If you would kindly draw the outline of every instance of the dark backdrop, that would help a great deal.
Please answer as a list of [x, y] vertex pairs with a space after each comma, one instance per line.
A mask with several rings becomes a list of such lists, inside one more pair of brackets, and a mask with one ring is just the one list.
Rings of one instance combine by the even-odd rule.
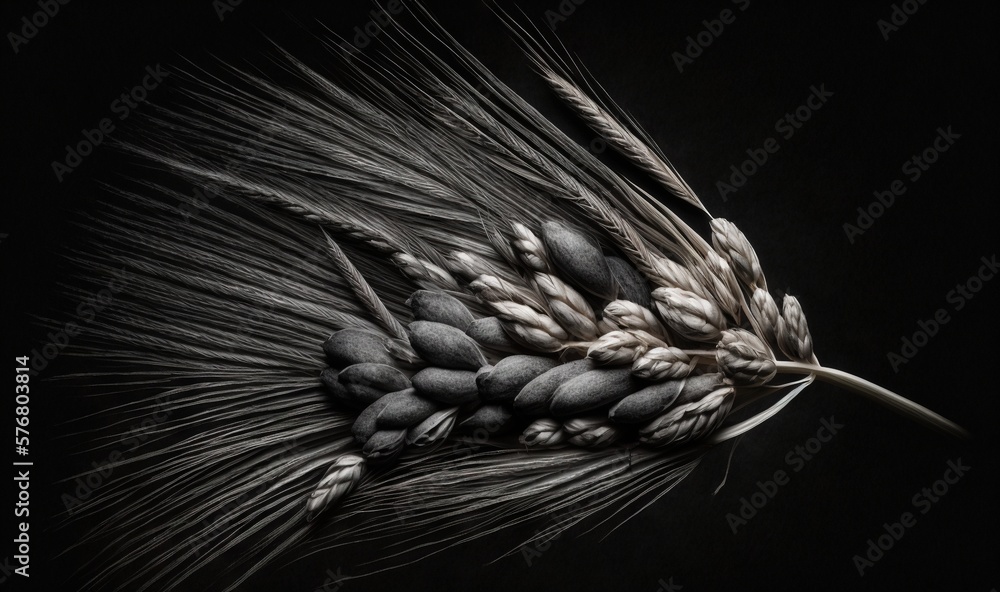
[[[971, 300], [950, 292], [970, 280], [996, 252], [996, 8], [937, 1], [869, 4], [728, 2], [677, 3], [544, 0], [509, 3], [541, 26], [553, 23], [560, 38], [665, 150], [714, 214], [736, 221], [754, 243], [773, 289], [798, 296], [808, 316], [818, 355], [825, 364], [857, 373], [928, 406], [971, 429], [977, 439], [965, 444], [937, 435], [846, 393], [821, 384], [811, 388], [779, 416], [741, 441], [724, 489], [712, 496], [724, 473], [727, 449], [710, 454], [694, 477], [608, 537], [564, 535], [529, 566], [520, 555], [486, 564], [542, 524], [485, 539], [413, 566], [343, 585], [343, 590], [630, 590], [685, 589], [865, 590], [956, 589], [987, 592], [998, 585], [995, 432], [998, 281], [985, 282]], [[88, 241], [73, 223], [109, 196], [100, 183], [117, 183], [135, 165], [104, 144], [59, 182], [50, 165], [104, 117], [117, 117], [111, 101], [141, 81], [147, 66], [213, 66], [212, 57], [274, 70], [264, 38], [272, 38], [320, 69], [326, 64], [313, 36], [328, 30], [351, 39], [371, 20], [369, 2], [275, 3], [246, 0], [219, 16], [219, 1], [90, 3], [66, 3], [22, 44], [9, 37], [0, 51], [4, 66], [4, 213], [0, 222], [5, 350], [9, 359], [46, 343], [39, 316], [64, 322], [71, 314], [58, 284], [73, 268], [63, 257]], [[33, 391], [32, 571], [30, 580], [7, 575], [0, 587], [21, 590], [75, 589], [74, 561], [54, 558], [71, 534], [53, 529], [72, 453], [57, 437], [66, 432], [63, 394], [44, 380], [69, 368], [61, 357], [46, 370]], [[487, 6], [477, 2], [426, 2], [450, 30], [502, 78], [585, 142], [591, 139], [541, 85]], [[327, 569], [352, 574], [351, 555], [329, 554], [271, 570], [246, 590], [312, 590], [324, 584]], [[917, 513], [916, 523], [861, 577], [853, 560], [906, 511]], [[727, 519], [781, 468], [791, 479], [734, 535]], [[779, 148], [735, 191], [721, 197], [719, 185], [770, 137]], [[831, 418], [844, 427], [796, 472], [786, 456]], [[941, 308], [949, 317], [907, 363], [893, 367], [889, 358]], [[936, 503], [915, 505], [914, 495], [939, 480], [957, 459], [970, 468]], [[20, 0], [2, 6], [2, 32], [19, 34], [41, 4]], [[953, 142], [918, 177], [907, 161], [932, 146], [940, 130], [951, 131]], [[827, 93], [797, 129], [775, 123], [805, 103], [815, 88]], [[897, 179], [906, 190], [886, 209], [871, 205]], [[700, 35], [706, 48], [678, 68], [676, 55]], [[878, 215], [863, 233], [847, 233], [844, 223], [859, 224], [859, 207]], [[168, 105], [177, 91], [169, 77], [149, 98]], [[734, 11], [721, 30], [714, 22], [726, 8]], [[11, 542], [0, 545], [0, 558], [14, 554]], [[0, 405], [6, 418], [13, 413], [13, 401]], [[129, 122], [115, 120], [117, 135]]]

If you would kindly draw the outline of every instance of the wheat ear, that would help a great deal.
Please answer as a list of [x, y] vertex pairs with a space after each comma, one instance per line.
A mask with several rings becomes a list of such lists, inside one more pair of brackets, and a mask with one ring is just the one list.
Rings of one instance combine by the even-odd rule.
[[323, 231], [333, 260], [355, 294], [376, 320], [389, 334], [397, 339], [408, 342], [406, 330], [390, 312], [362, 275], [339, 246], [327, 233]]

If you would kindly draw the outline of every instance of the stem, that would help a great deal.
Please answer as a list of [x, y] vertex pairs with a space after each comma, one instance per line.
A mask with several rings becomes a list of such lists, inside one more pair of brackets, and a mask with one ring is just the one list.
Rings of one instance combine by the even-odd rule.
[[867, 380], [842, 371], [817, 365], [812, 365], [795, 362], [777, 361], [776, 365], [779, 373], [792, 374], [809, 374], [825, 381], [862, 395], [926, 426], [962, 439], [968, 439], [972, 436], [964, 428], [928, 409]]

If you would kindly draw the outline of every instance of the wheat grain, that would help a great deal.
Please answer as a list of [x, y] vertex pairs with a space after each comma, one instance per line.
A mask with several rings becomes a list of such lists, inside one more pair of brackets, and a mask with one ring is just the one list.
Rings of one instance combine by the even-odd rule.
[[550, 406], [551, 414], [557, 418], [577, 415], [616, 402], [636, 390], [638, 385], [629, 368], [602, 368], [589, 371], [570, 379], [559, 386], [553, 394]]
[[605, 258], [620, 289], [619, 295], [622, 300], [630, 301], [638, 304], [647, 309], [651, 307], [650, 288], [647, 279], [625, 260], [616, 256], [606, 256]]
[[513, 355], [505, 357], [501, 360], [487, 372], [481, 371], [476, 378], [476, 382], [481, 400], [488, 403], [512, 403], [517, 395], [526, 385], [539, 376], [553, 369], [559, 365], [557, 361], [546, 357], [527, 355]]
[[354, 329], [344, 329], [334, 333], [323, 345], [323, 349], [332, 365], [336, 367], [344, 367], [359, 363], [375, 363], [393, 365], [394, 359], [386, 350], [387, 341], [384, 337], [369, 331]]
[[507, 332], [503, 327], [503, 322], [497, 317], [490, 316], [475, 320], [465, 332], [481, 346], [497, 352], [516, 353], [521, 351], [519, 344], [510, 338]]
[[423, 320], [444, 323], [455, 327], [465, 332], [474, 320], [472, 314], [465, 305], [456, 298], [444, 292], [439, 291], [417, 290], [405, 302], [412, 310], [414, 320]]
[[557, 268], [575, 285], [605, 300], [614, 300], [617, 294], [617, 285], [606, 260], [600, 248], [594, 241], [578, 230], [558, 222], [550, 221], [542, 224], [542, 238], [550, 257]]
[[472, 402], [478, 400], [479, 394], [476, 379], [477, 373], [470, 370], [460, 370], [432, 367], [428, 367], [414, 374], [411, 380], [413, 386], [421, 396], [444, 404], [459, 405]]
[[522, 415], [540, 415], [548, 412], [551, 400], [557, 388], [571, 379], [595, 368], [594, 362], [588, 359], [582, 359], [561, 364], [536, 377], [524, 386], [515, 397], [513, 404], [515, 411]]
[[414, 321], [409, 324], [408, 329], [411, 344], [416, 352], [425, 360], [432, 365], [445, 368], [472, 370], [477, 370], [487, 362], [475, 342], [462, 331], [450, 325], [428, 321]]
[[432, 401], [419, 396], [414, 388], [410, 388], [403, 391], [389, 393], [380, 399], [383, 404], [381, 411], [375, 416], [375, 425], [380, 430], [388, 430], [408, 428], [422, 421], [438, 410], [438, 405]]

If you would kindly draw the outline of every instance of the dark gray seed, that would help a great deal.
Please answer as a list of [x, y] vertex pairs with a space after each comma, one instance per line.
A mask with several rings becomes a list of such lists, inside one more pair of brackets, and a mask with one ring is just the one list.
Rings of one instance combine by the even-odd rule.
[[381, 400], [386, 401], [385, 406], [376, 417], [376, 426], [380, 429], [398, 429], [407, 428], [418, 423], [436, 411], [439, 406], [433, 402], [417, 395], [415, 389], [411, 388], [402, 391], [386, 394]]
[[700, 400], [710, 393], [724, 386], [724, 376], [720, 373], [711, 373], [688, 377], [675, 404], [684, 404], [694, 402]]
[[500, 352], [515, 353], [524, 350], [506, 332], [500, 319], [496, 317], [485, 317], [472, 322], [466, 331], [469, 336], [480, 345], [489, 349]]
[[512, 424], [513, 417], [513, 413], [507, 406], [501, 405], [483, 405], [476, 410], [471, 416], [460, 423], [459, 427], [464, 430], [485, 430], [490, 434], [497, 434], [501, 433]]
[[431, 367], [420, 371], [412, 377], [412, 384], [420, 396], [449, 405], [460, 405], [478, 399], [478, 390], [476, 382], [476, 372], [468, 370], [459, 370]]
[[366, 407], [360, 412], [352, 426], [352, 432], [356, 441], [360, 444], [365, 444], [368, 439], [377, 431], [376, 418], [386, 406], [387, 401], [382, 397]]
[[366, 363], [361, 363], [346, 367], [340, 372], [339, 380], [346, 385], [353, 385], [369, 387], [385, 392], [393, 392], [406, 389], [411, 386], [410, 381], [405, 374], [395, 367], [386, 364]]
[[550, 221], [542, 224], [541, 228], [543, 241], [554, 263], [573, 284], [605, 300], [614, 300], [617, 295], [617, 286], [609, 266], [599, 246], [583, 233], [560, 222]]
[[586, 372], [566, 382], [557, 388], [553, 395], [550, 410], [555, 417], [564, 417], [578, 414], [616, 402], [639, 388], [639, 382], [631, 375], [631, 368], [614, 368], [612, 369], [597, 369]]
[[665, 381], [648, 386], [624, 398], [610, 409], [609, 418], [613, 421], [619, 423], [637, 423], [649, 421], [665, 412], [672, 406], [679, 396], [686, 378]]
[[380, 430], [371, 435], [371, 436], [364, 445], [362, 452], [368, 462], [374, 464], [378, 464], [386, 462], [395, 458], [404, 447], [407, 431], [404, 429], [396, 430]]
[[374, 402], [385, 395], [386, 391], [362, 385], [347, 384], [343, 386], [346, 397], [353, 402], [355, 406], [362, 408]]
[[641, 305], [646, 308], [652, 308], [651, 293], [649, 284], [645, 277], [627, 261], [617, 256], [606, 257], [610, 269], [620, 289], [619, 298], [626, 299]]
[[385, 338], [373, 332], [356, 329], [345, 329], [336, 332], [323, 344], [323, 348], [332, 366], [342, 368], [355, 364], [368, 362], [392, 365], [394, 360], [387, 351]]
[[408, 328], [411, 344], [416, 352], [431, 365], [446, 368], [456, 369], [475, 370], [486, 364], [486, 360], [474, 341], [463, 332], [455, 327], [441, 323], [429, 321], [415, 321], [410, 323]]
[[526, 355], [513, 355], [501, 359], [489, 373], [480, 373], [477, 377], [477, 382], [480, 398], [486, 403], [512, 403], [522, 388], [534, 379], [559, 365], [558, 361], [546, 357]]
[[407, 302], [413, 313], [414, 320], [432, 321], [451, 325], [465, 332], [475, 319], [463, 303], [453, 296], [442, 291], [418, 290], [411, 295]]
[[561, 364], [540, 375], [524, 386], [514, 399], [513, 405], [516, 412], [523, 415], [544, 415], [548, 413], [551, 400], [556, 389], [561, 385], [571, 379], [595, 368], [593, 361], [589, 359], [583, 359]]
[[336, 369], [327, 367], [322, 370], [320, 378], [327, 390], [338, 403], [356, 409], [362, 409], [369, 403], [361, 403], [353, 399], [351, 395], [344, 386], [338, 379], [340, 373]]

